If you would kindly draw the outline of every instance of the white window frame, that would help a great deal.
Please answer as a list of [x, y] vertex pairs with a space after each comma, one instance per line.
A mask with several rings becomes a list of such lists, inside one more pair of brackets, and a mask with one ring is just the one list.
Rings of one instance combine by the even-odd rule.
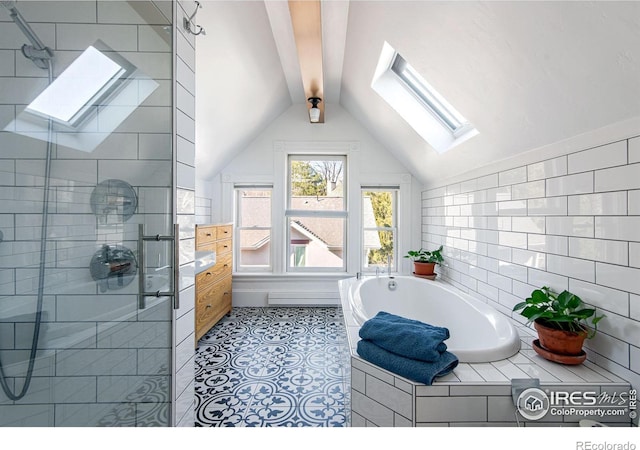
[[[292, 152], [287, 155], [285, 175], [286, 180], [285, 187], [285, 203], [286, 207], [284, 216], [285, 238], [284, 246], [285, 264], [285, 272], [290, 273], [302, 272], [311, 273], [343, 273], [347, 271], [348, 235], [348, 212], [349, 208], [348, 201], [348, 155], [342, 154], [322, 153]], [[338, 211], [296, 210], [291, 208], [291, 169], [291, 161], [321, 161], [325, 160], [330, 161], [338, 160], [341, 159], [343, 163], [343, 194], [344, 210]], [[290, 218], [294, 217], [344, 218], [343, 230], [342, 267], [296, 267], [291, 265], [291, 235]]]
[[[393, 238], [393, 254], [391, 272], [398, 272], [398, 245], [399, 241], [398, 230], [398, 206], [400, 198], [400, 186], [361, 186], [360, 194], [361, 200], [361, 236], [360, 251], [361, 257], [360, 266], [362, 272], [372, 272], [376, 270], [366, 266], [365, 245], [365, 231], [391, 231]], [[364, 212], [365, 205], [363, 200], [365, 192], [391, 192], [393, 197], [392, 200], [392, 216], [393, 222], [391, 227], [365, 227], [364, 220]]]
[[[235, 238], [234, 249], [235, 257], [234, 255], [235, 272], [273, 272], [273, 253], [274, 244], [273, 221], [273, 193], [274, 189], [272, 184], [243, 184], [239, 183], [234, 185], [234, 217], [235, 229], [234, 234]], [[262, 190], [271, 192], [271, 203], [270, 207], [271, 213], [268, 218], [272, 226], [266, 227], [255, 226], [251, 227], [244, 227], [240, 226], [241, 222], [240, 212], [240, 192], [243, 190]], [[269, 230], [270, 234], [269, 253], [269, 262], [267, 266], [245, 266], [241, 265], [241, 240], [240, 238], [242, 230]]]

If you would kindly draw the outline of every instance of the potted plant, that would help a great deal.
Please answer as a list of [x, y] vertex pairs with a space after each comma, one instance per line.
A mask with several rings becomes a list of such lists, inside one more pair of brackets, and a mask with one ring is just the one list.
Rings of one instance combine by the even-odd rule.
[[580, 297], [566, 290], [558, 294], [546, 286], [539, 289], [535, 289], [525, 301], [517, 304], [513, 307], [513, 311], [520, 311], [521, 315], [528, 319], [527, 324], [533, 322], [539, 338], [533, 346], [537, 353], [549, 360], [566, 364], [579, 364], [587, 357], [582, 348], [584, 340], [592, 338], [597, 333], [597, 324], [605, 315], [596, 316], [596, 310], [587, 306]]
[[434, 276], [435, 264], [441, 264], [444, 260], [441, 254], [443, 247], [441, 245], [438, 249], [429, 251], [422, 249], [408, 251], [404, 258], [410, 258], [414, 263], [414, 274], [417, 276]]

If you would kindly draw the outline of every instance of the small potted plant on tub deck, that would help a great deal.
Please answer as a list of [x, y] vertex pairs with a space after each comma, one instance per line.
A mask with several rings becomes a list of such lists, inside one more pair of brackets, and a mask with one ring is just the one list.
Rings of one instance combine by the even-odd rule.
[[533, 322], [539, 338], [533, 342], [533, 348], [538, 354], [546, 359], [563, 364], [581, 364], [586, 358], [586, 354], [582, 349], [584, 340], [592, 338], [597, 333], [597, 324], [605, 315], [597, 316], [595, 308], [591, 308], [583, 302], [581, 298], [566, 290], [558, 294], [546, 286], [532, 291], [530, 298], [514, 306], [513, 311], [520, 311], [521, 315], [528, 319], [528, 323]]
[[441, 253], [443, 249], [441, 245], [438, 249], [429, 251], [422, 249], [408, 251], [405, 257], [412, 259], [414, 266], [414, 275], [433, 279], [436, 275], [434, 271], [436, 264], [441, 264], [444, 260]]

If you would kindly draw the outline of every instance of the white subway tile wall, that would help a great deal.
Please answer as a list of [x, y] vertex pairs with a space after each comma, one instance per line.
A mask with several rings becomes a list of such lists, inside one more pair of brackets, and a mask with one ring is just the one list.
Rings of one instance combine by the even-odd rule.
[[[514, 303], [523, 299], [534, 289], [546, 285], [556, 290], [570, 289], [607, 316], [601, 323], [601, 333], [588, 343], [590, 360], [629, 381], [637, 388], [640, 384], [640, 336], [640, 167], [640, 136], [613, 142], [494, 174], [423, 191], [422, 247], [429, 248], [444, 245], [447, 266], [441, 269], [443, 278], [462, 290], [482, 299], [513, 318], [522, 321], [520, 316], [510, 310]], [[484, 270], [471, 283], [468, 261]], [[451, 195], [465, 185], [470, 190], [463, 196]], [[482, 199], [482, 203], [475, 203], [473, 199]]]
[[182, 18], [190, 15], [195, 6], [194, 2], [179, 0], [176, 5], [175, 33], [177, 29], [176, 68], [175, 86], [177, 98], [176, 111], [176, 150], [174, 154], [177, 169], [176, 220], [180, 225], [180, 309], [174, 312], [175, 330], [173, 346], [175, 352], [174, 371], [175, 398], [173, 398], [175, 415], [174, 425], [184, 427], [193, 427], [195, 423], [195, 308], [194, 272], [195, 248], [195, 215], [197, 211], [197, 202], [195, 194], [195, 37], [184, 30]]
[[[171, 18], [170, 2], [158, 1], [159, 10], [168, 12], [169, 20], [161, 14], [143, 17], [125, 2], [66, 2], [21, 2], [18, 7], [43, 41], [55, 51], [55, 75], [59, 75], [87, 46], [100, 39], [158, 82], [160, 87], [99, 146], [90, 154], [54, 145], [49, 209], [43, 326], [31, 389], [20, 405], [15, 405], [0, 390], [0, 425], [54, 426], [105, 425], [167, 425], [169, 403], [171, 310], [169, 301], [148, 300], [148, 309], [138, 310], [137, 282], [117, 290], [100, 291], [89, 274], [89, 261], [102, 244], [120, 244], [136, 251], [137, 225], [143, 223], [147, 234], [169, 233], [171, 221], [172, 108], [171, 95], [172, 72], [171, 35], [165, 29]], [[0, 204], [0, 229], [4, 235], [0, 248], [0, 318], [4, 362], [13, 391], [20, 390], [26, 373], [38, 283], [38, 268], [46, 143], [3, 131], [0, 135]], [[47, 84], [46, 73], [21, 55], [20, 49], [25, 38], [12, 21], [0, 21], [0, 129], [10, 122]], [[98, 182], [113, 178], [122, 180], [133, 186], [139, 202], [134, 215], [121, 223], [102, 223], [91, 209], [91, 195]], [[147, 399], [128, 396], [149, 379], [156, 383], [153, 404]], [[135, 406], [124, 422], [112, 422], [124, 400]], [[159, 253], [158, 268], [168, 262]]]

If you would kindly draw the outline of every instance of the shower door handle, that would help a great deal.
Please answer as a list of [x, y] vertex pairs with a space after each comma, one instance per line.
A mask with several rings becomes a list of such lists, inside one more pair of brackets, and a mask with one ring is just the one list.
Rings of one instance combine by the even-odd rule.
[[180, 289], [179, 285], [180, 281], [180, 249], [179, 228], [179, 224], [174, 224], [173, 261], [173, 309], [176, 310], [180, 308], [180, 297], [179, 293]]
[[[179, 284], [180, 280], [179, 273], [179, 224], [174, 224], [173, 235], [144, 235], [144, 225], [139, 223], [138, 244], [139, 287], [138, 298], [138, 309], [146, 309], [146, 297], [171, 297], [173, 300], [173, 309], [179, 309]], [[156, 242], [165, 241], [173, 242], [172, 248], [173, 274], [172, 272], [171, 290], [167, 291], [147, 291], [145, 283], [146, 278], [145, 269], [145, 255], [144, 244], [147, 240]]]

